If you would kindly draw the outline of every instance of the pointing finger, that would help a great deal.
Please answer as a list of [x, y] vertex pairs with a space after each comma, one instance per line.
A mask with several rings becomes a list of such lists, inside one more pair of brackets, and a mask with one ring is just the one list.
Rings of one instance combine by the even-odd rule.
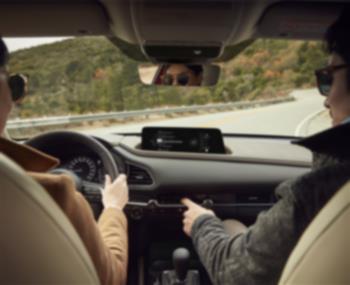
[[182, 200], [181, 198], [181, 203], [187, 207], [188, 207], [188, 208], [196, 205], [193, 201], [187, 198], [183, 198]]

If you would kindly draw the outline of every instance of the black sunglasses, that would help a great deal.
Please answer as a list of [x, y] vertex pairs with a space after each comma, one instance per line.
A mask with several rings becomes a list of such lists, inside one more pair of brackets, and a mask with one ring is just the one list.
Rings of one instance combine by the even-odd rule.
[[175, 77], [174, 75], [170, 74], [165, 74], [162, 80], [162, 83], [165, 85], [173, 85], [173, 82], [176, 82], [176, 85], [184, 86], [188, 85], [190, 79], [188, 74], [184, 73], [180, 73]]
[[350, 65], [348, 64], [341, 64], [343, 65], [328, 66], [324, 68], [316, 70], [315, 74], [317, 81], [317, 86], [319, 91], [321, 95], [326, 96], [328, 96], [330, 92], [333, 82], [334, 77], [334, 73], [339, 70], [342, 69], [350, 67]]

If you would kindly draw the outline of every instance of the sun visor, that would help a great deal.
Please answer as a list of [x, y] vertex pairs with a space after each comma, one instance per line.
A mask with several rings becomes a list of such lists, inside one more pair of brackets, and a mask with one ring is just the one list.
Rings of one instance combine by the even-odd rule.
[[26, 2], [18, 2], [1, 4], [0, 15], [0, 35], [7, 37], [27, 37], [56, 36], [100, 35], [110, 35], [110, 32], [108, 19], [101, 5], [95, 2], [84, 2], [78, 3], [62, 1], [62, 3], [58, 2], [34, 4]]
[[275, 4], [266, 11], [259, 23], [256, 35], [256, 37], [271, 38], [301, 39], [310, 40], [318, 40], [322, 39], [326, 30], [337, 18], [344, 5], [336, 4], [317, 3], [317, 5], [311, 3], [307, 4], [303, 3], [283, 3], [279, 4]]

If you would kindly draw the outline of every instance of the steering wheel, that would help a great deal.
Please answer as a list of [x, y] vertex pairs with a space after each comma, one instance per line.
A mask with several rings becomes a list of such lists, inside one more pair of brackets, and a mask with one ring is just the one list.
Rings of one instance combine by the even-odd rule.
[[[87, 148], [89, 150], [97, 155], [101, 159], [103, 167], [106, 173], [111, 177], [112, 181], [119, 175], [118, 167], [112, 155], [106, 147], [94, 138], [80, 133], [68, 131], [57, 131], [53, 132], [49, 132], [35, 137], [27, 141], [26, 144], [32, 147], [48, 154], [55, 155], [53, 151], [54, 147], [68, 147], [72, 144], [77, 144]], [[76, 189], [88, 198], [94, 198], [94, 202], [97, 204], [101, 204], [101, 185], [99, 184], [83, 180], [72, 171], [60, 168], [58, 168], [51, 171], [51, 173], [60, 174], [67, 174], [73, 179], [76, 185]], [[96, 217], [97, 215], [98, 217], [101, 206], [93, 208]]]

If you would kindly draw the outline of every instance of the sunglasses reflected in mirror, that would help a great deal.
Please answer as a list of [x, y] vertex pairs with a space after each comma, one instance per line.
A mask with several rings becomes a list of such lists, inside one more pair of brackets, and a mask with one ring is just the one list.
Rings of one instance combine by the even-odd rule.
[[189, 81], [189, 75], [185, 73], [182, 73], [175, 76], [171, 74], [165, 74], [162, 81], [164, 85], [173, 85], [175, 81], [175, 85], [186, 86], [188, 85]]

